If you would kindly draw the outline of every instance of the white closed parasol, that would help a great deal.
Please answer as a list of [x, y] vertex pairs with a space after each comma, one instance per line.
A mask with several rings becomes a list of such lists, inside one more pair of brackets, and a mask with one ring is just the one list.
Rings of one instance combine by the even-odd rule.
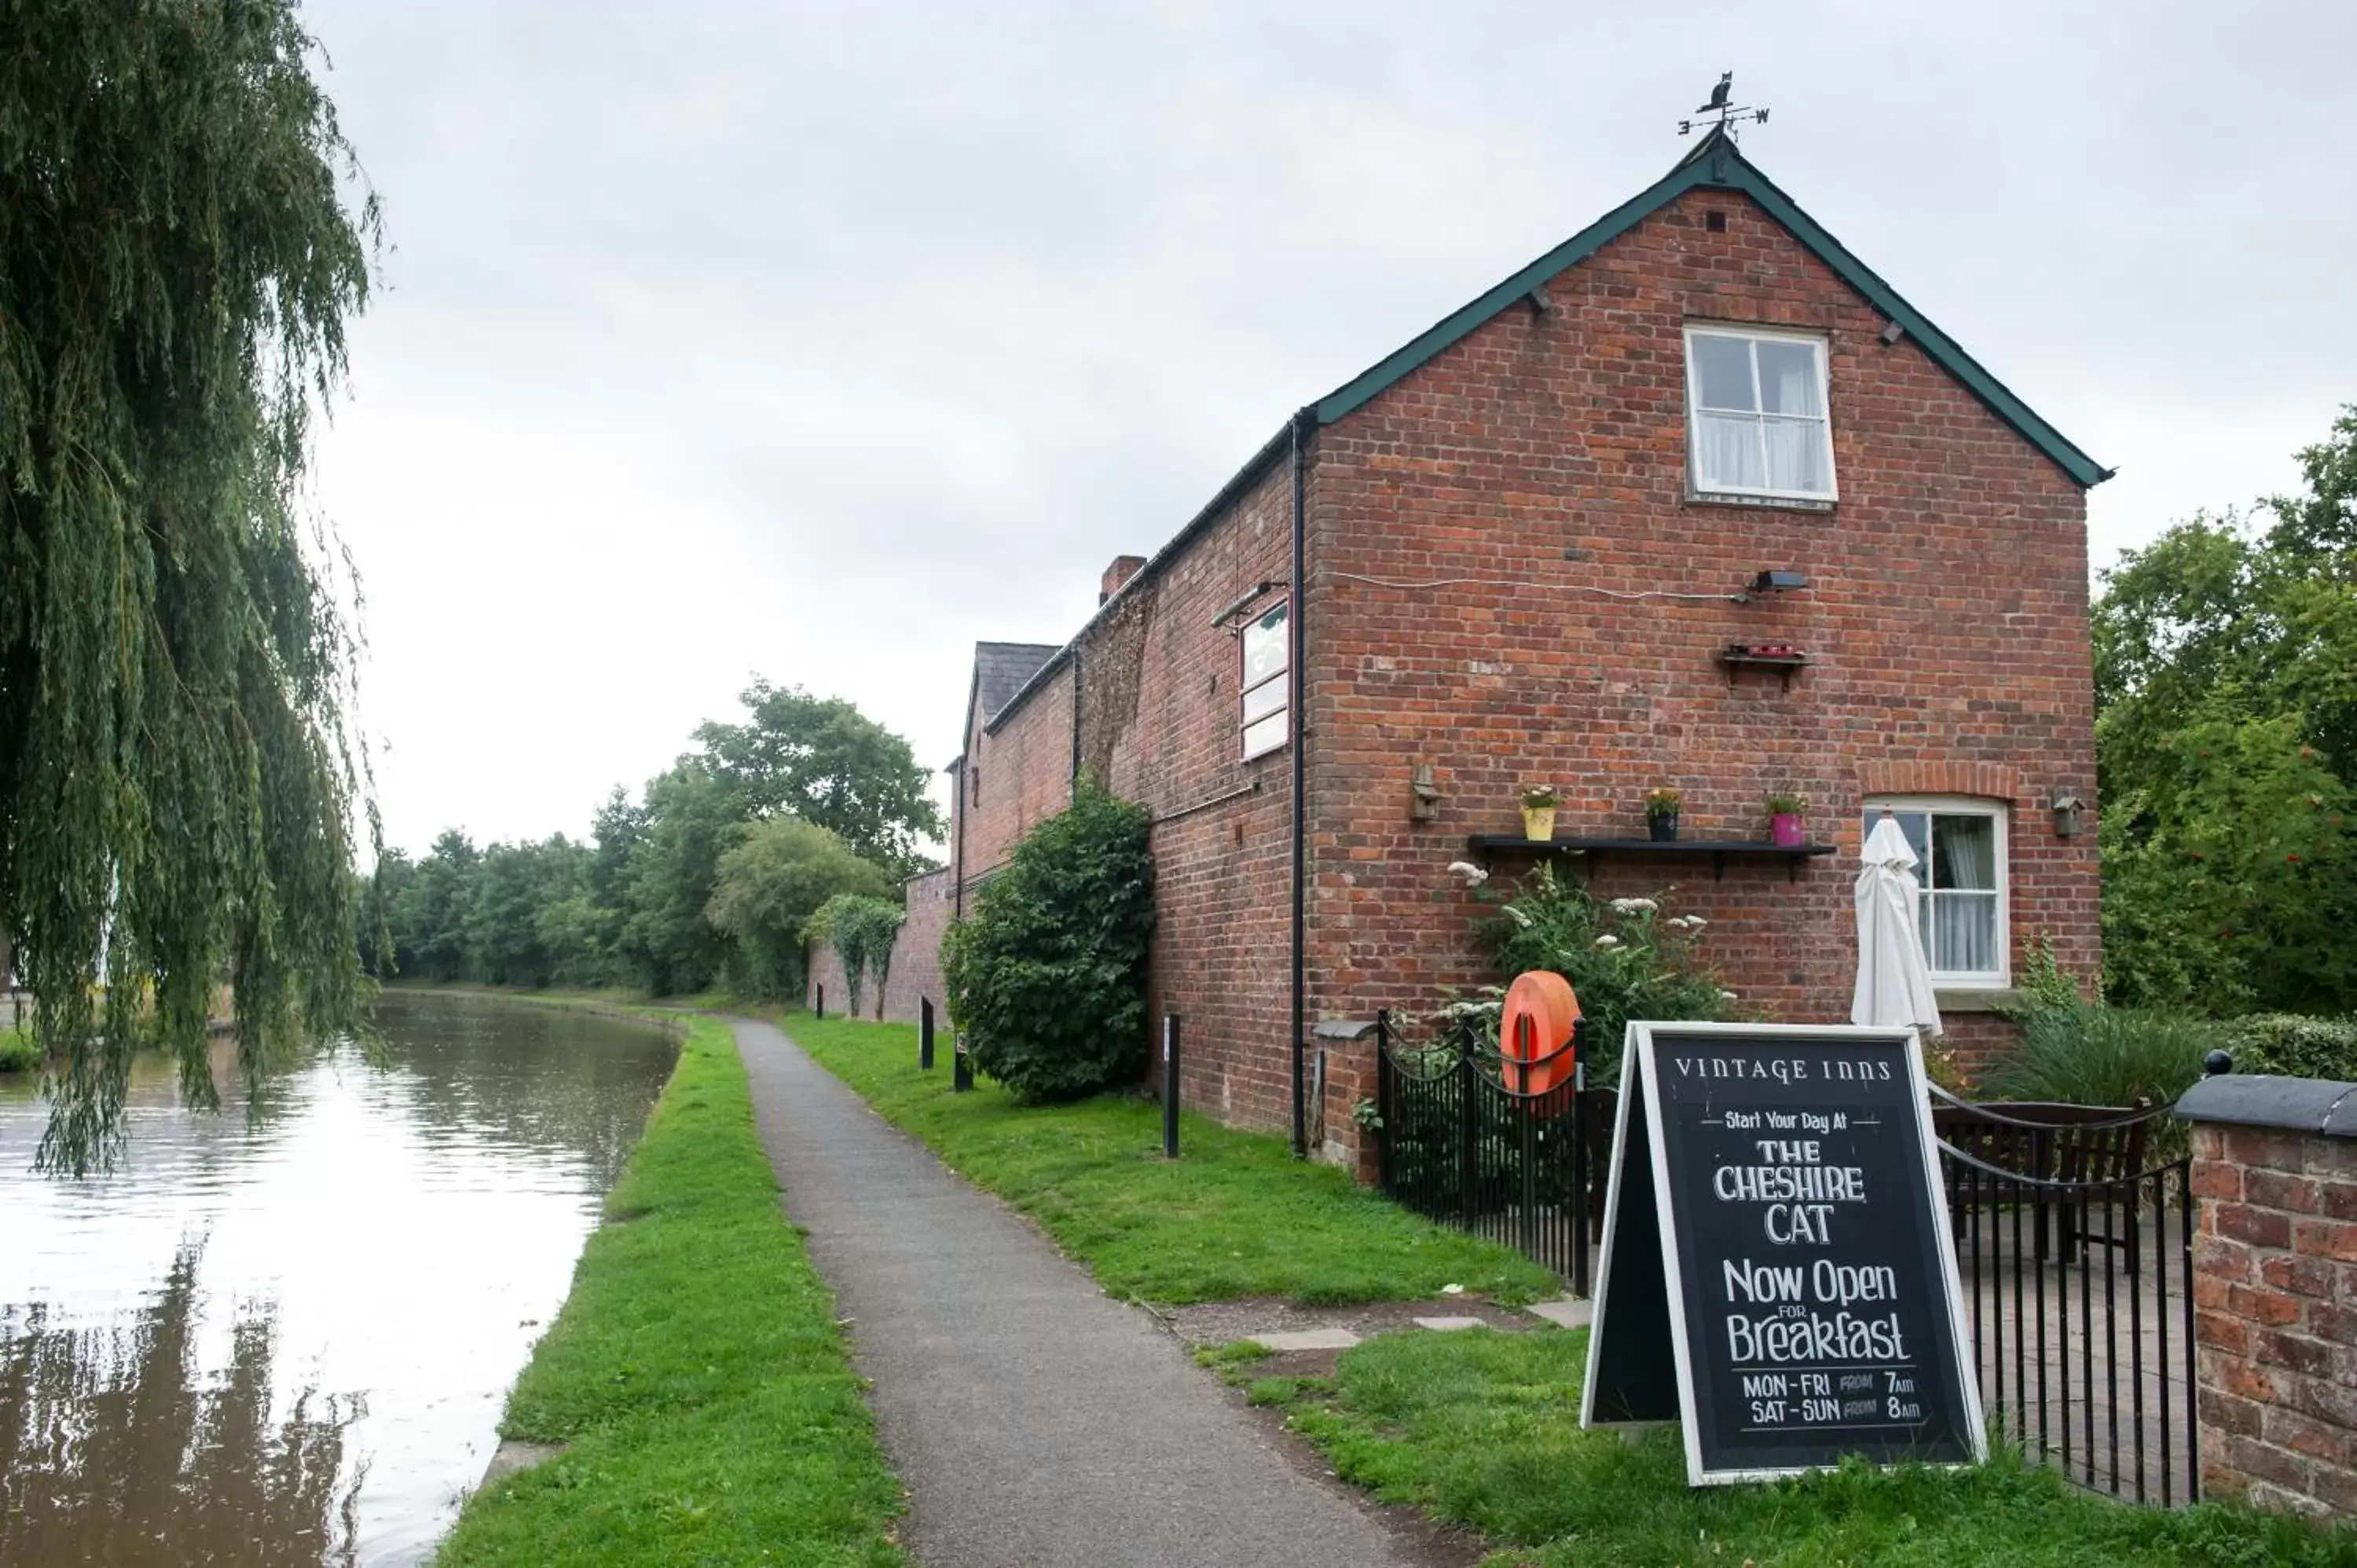
[[1919, 859], [1896, 820], [1886, 812], [1868, 835], [1863, 852], [1864, 866], [1856, 883], [1859, 960], [1852, 1011], [1853, 1024], [1883, 1027], [1913, 1026], [1929, 1036], [1942, 1030], [1919, 930], [1919, 883], [1912, 871]]

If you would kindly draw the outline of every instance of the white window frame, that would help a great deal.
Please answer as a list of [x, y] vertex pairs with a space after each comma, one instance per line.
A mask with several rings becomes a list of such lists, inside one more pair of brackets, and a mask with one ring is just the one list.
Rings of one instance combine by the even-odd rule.
[[[1997, 968], [1992, 972], [1953, 972], [1929, 968], [1931, 947], [1926, 947], [1928, 976], [1935, 989], [1958, 991], [2009, 989], [2012, 946], [2010, 915], [2009, 802], [1990, 797], [1922, 795], [1867, 798], [1863, 809], [1863, 829], [1869, 833], [1886, 808], [1894, 813], [1986, 817], [1995, 822], [1996, 940]], [[1920, 887], [1935, 902], [1940, 891], [1930, 884], [1932, 866], [1928, 859], [1914, 869]], [[1919, 904], [1919, 921], [1928, 937], [1931, 903]], [[1930, 849], [1930, 832], [1927, 823], [1926, 850]]]
[[[1255, 614], [1240, 628], [1237, 639], [1239, 678], [1238, 713], [1243, 760], [1249, 761], [1282, 749], [1291, 741], [1292, 676], [1290, 662], [1292, 634], [1289, 598]], [[1279, 629], [1281, 663], [1252, 683], [1245, 651], [1246, 639], [1273, 616], [1283, 616]], [[1274, 684], [1283, 688], [1280, 704], [1257, 716], [1250, 716], [1252, 699]], [[1259, 729], [1263, 737], [1256, 745], [1252, 736]], [[1271, 719], [1283, 721], [1272, 725]]]
[[[1684, 329], [1686, 369], [1688, 474], [1689, 492], [1696, 498], [1728, 497], [1830, 505], [1838, 501], [1838, 477], [1832, 436], [1828, 340], [1821, 334], [1729, 323], [1688, 322]], [[1706, 483], [1700, 466], [1699, 418], [1706, 412], [1731, 415], [1748, 415], [1762, 426], [1761, 473], [1770, 472], [1763, 426], [1770, 421], [1813, 422], [1821, 426], [1829, 485], [1823, 492]], [[1705, 337], [1730, 338], [1749, 344], [1763, 340], [1805, 344], [1813, 349], [1818, 372], [1822, 417], [1766, 413], [1760, 409], [1757, 350], [1751, 352], [1755, 408], [1749, 410], [1703, 408], [1694, 340]]]

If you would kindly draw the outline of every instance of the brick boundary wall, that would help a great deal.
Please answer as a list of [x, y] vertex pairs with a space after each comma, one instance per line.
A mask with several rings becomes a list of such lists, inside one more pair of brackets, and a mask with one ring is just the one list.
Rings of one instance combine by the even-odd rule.
[[2191, 1185], [2200, 1209], [2194, 1259], [2201, 1479], [2205, 1494], [2318, 1517], [2357, 1518], [2357, 1084], [2230, 1074], [2204, 1079], [2181, 1099], [2176, 1112], [2194, 1124]]
[[[931, 997], [946, 1030], [939, 953], [952, 908], [951, 872], [944, 868], [910, 879], [905, 888], [906, 919], [897, 938], [883, 999], [885, 1021], [914, 1023], [918, 1020], [920, 998]], [[837, 1015], [849, 1010], [849, 989], [837, 957], [829, 947], [811, 950], [804, 1005], [814, 1005], [816, 987], [824, 986], [830, 1011]], [[876, 1018], [876, 998], [869, 989], [862, 1016]]]

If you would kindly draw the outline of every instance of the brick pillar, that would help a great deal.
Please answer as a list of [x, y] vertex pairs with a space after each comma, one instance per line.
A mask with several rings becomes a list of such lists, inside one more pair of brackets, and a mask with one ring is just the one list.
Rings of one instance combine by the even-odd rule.
[[2191, 1184], [2200, 1209], [2194, 1259], [2200, 1464], [2203, 1493], [2320, 1517], [2357, 1517], [2357, 1084], [2228, 1074], [2204, 1079], [2182, 1097], [2176, 1113], [2194, 1123]]

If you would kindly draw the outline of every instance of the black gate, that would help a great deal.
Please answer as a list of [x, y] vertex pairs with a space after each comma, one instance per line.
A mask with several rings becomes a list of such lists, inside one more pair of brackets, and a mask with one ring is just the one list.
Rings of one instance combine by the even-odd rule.
[[[2063, 1106], [1961, 1104], [1942, 1095], [1935, 1114], [1967, 1322], [1989, 1418], [2004, 1437], [2090, 1488], [2162, 1506], [2198, 1499], [2190, 1254], [2194, 1218], [2188, 1158], [2142, 1167], [2147, 1134], [2164, 1112], [2114, 1112]], [[1379, 1184], [1389, 1197], [1420, 1214], [1517, 1248], [1567, 1280], [1575, 1295], [1589, 1294], [1591, 1251], [1600, 1236], [1617, 1095], [1611, 1089], [1519, 1093], [1527, 1065], [1505, 1059], [1469, 1027], [1426, 1047], [1395, 1040], [1388, 1015], [1378, 1015], [1376, 1126]]]
[[[1396, 1041], [1387, 1014], [1378, 1015], [1377, 1138], [1379, 1183], [1384, 1192], [1407, 1208], [1516, 1248], [1565, 1278], [1581, 1297], [1588, 1294], [1590, 1250], [1600, 1230], [1615, 1098], [1611, 1090], [1579, 1092], [1577, 1079], [1534, 1095], [1516, 1088], [1561, 1053], [1509, 1063], [1469, 1026], [1429, 1046], [1407, 1047]], [[1560, 1050], [1577, 1051], [1577, 1037]]]
[[1977, 1351], [1983, 1397], [1994, 1426], [2034, 1459], [2056, 1465], [2078, 1484], [2121, 1498], [2168, 1505], [2199, 1500], [2192, 1284], [2193, 1202], [2188, 1157], [2138, 1169], [2142, 1125], [2165, 1112], [2062, 1125], [2035, 1118], [2045, 1107], [1975, 1105], [1968, 1119], [1941, 1112], [1942, 1151], [1968, 1324]]

